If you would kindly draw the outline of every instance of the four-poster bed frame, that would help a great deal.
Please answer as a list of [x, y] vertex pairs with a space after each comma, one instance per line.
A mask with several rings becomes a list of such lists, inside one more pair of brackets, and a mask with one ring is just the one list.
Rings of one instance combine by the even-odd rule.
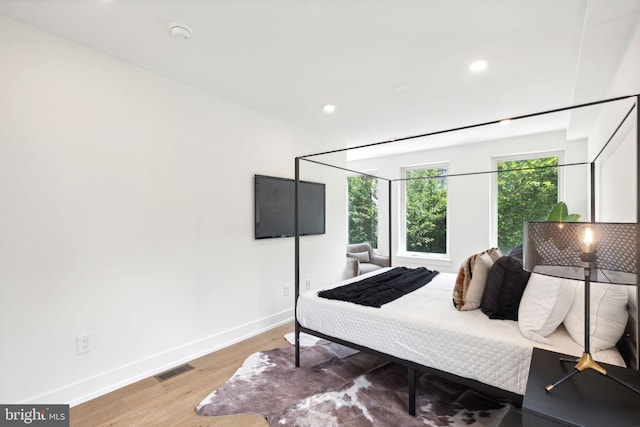
[[[303, 327], [298, 320], [297, 304], [300, 293], [300, 260], [299, 203], [300, 161], [305, 161], [381, 179], [388, 182], [389, 211], [388, 240], [389, 244], [388, 251], [391, 261], [393, 261], [392, 235], [392, 184], [395, 180], [371, 175], [310, 159], [314, 157], [370, 147], [475, 128], [499, 123], [501, 120], [486, 122], [386, 141], [302, 156], [295, 158], [295, 308], [295, 366], [300, 367], [300, 333], [305, 333], [379, 356], [408, 368], [409, 413], [415, 416], [415, 390], [416, 370], [424, 372], [432, 372], [460, 383], [484, 390], [493, 396], [520, 404], [523, 402], [521, 395], [504, 390], [411, 361], [403, 359]], [[640, 163], [640, 94], [635, 94], [567, 107], [514, 117], [510, 120], [517, 120], [635, 98], [635, 103], [629, 110], [594, 159], [590, 162], [580, 163], [590, 166], [590, 219], [594, 221], [596, 216], [595, 191], [595, 163], [635, 109], [636, 130], [636, 223], [640, 218], [640, 174], [638, 170]], [[619, 350], [630, 368], [638, 370], [640, 365], [639, 332], [638, 324], [640, 317], [640, 287], [636, 286], [635, 290], [636, 300], [634, 304], [629, 303], [629, 318], [627, 328], [618, 346]], [[495, 171], [468, 173], [447, 176], [456, 176], [495, 173]], [[640, 242], [636, 241], [636, 253], [640, 253]], [[640, 272], [640, 261], [636, 259], [636, 270]], [[558, 166], [572, 166], [567, 164]]]

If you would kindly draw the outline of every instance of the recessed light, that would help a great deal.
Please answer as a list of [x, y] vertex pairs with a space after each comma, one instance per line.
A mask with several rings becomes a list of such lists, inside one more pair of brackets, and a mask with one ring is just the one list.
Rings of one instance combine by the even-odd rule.
[[323, 106], [323, 111], [326, 113], [332, 113], [336, 110], [336, 106], [331, 104], [328, 104]]
[[182, 40], [186, 40], [190, 38], [192, 34], [192, 30], [187, 26], [182, 24], [172, 23], [169, 27], [170, 31], [174, 38]]
[[486, 60], [482, 59], [481, 60], [477, 60], [470, 63], [469, 66], [469, 70], [473, 72], [479, 72], [484, 70], [488, 67], [488, 63]]

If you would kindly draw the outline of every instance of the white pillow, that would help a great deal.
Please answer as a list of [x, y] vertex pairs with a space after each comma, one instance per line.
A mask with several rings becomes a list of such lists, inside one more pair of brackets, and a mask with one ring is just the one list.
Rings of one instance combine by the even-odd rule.
[[545, 344], [552, 344], [545, 337], [552, 333], [562, 323], [571, 307], [574, 299], [574, 289], [576, 285], [576, 281], [532, 273], [530, 277], [520, 302], [518, 314], [518, 325], [523, 335], [529, 339]]
[[464, 303], [460, 309], [464, 311], [476, 309], [480, 307], [486, 284], [488, 274], [493, 264], [493, 261], [490, 255], [485, 252], [476, 257], [472, 270], [473, 274], [468, 286], [467, 292], [464, 296]]
[[[591, 352], [602, 350], [615, 346], [625, 330], [628, 314], [627, 308], [628, 294], [626, 286], [591, 283], [590, 324], [590, 348]], [[564, 321], [564, 325], [571, 336], [578, 344], [584, 345], [584, 284], [576, 287], [573, 303]]]

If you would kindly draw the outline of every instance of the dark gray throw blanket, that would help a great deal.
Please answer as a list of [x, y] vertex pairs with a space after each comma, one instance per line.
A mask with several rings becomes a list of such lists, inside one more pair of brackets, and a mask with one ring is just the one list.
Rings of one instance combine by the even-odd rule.
[[439, 272], [429, 270], [423, 267], [413, 269], [405, 267], [396, 267], [386, 272], [352, 283], [331, 289], [318, 292], [318, 296], [325, 298], [345, 301], [378, 308], [387, 303], [395, 300], [423, 286], [432, 280]]

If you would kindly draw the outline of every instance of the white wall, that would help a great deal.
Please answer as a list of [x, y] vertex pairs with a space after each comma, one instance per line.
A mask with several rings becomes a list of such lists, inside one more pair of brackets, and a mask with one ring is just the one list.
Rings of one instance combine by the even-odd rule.
[[[293, 239], [253, 240], [253, 177], [254, 173], [293, 177], [295, 156], [320, 150], [321, 141], [284, 123], [6, 19], [0, 17], [0, 402], [78, 403], [292, 319], [293, 291], [285, 298], [282, 286], [293, 283]], [[315, 285], [341, 278], [344, 268], [344, 184], [328, 189], [328, 235], [301, 238], [309, 251], [323, 254], [320, 261], [304, 263], [302, 275]], [[76, 336], [90, 333], [91, 352], [76, 355]], [[329, 184], [338, 177], [326, 176]]]
[[[562, 151], [563, 164], [586, 162], [586, 141], [575, 141], [567, 142], [564, 130], [513, 138], [440, 148], [405, 154], [349, 162], [348, 167], [355, 170], [377, 170], [380, 176], [392, 179], [401, 178], [401, 167], [444, 162], [448, 164], [448, 174], [457, 174], [495, 170], [493, 162], [494, 157]], [[492, 174], [481, 174], [463, 177], [450, 177], [447, 182], [449, 259], [441, 260], [405, 257], [394, 252], [394, 265], [425, 265], [444, 272], [457, 272], [463, 261], [470, 255], [497, 244], [491, 233], [492, 215]], [[566, 201], [572, 213], [578, 213], [584, 216], [588, 214], [588, 166], [574, 166], [563, 169], [566, 190], [560, 189], [560, 199]], [[398, 252], [399, 209], [398, 195], [402, 188], [394, 182], [392, 199], [393, 213], [393, 249]], [[382, 216], [379, 222], [384, 227], [387, 223], [387, 197], [386, 184], [380, 190], [380, 211]], [[387, 247], [386, 228], [379, 235], [381, 252]]]
[[[625, 222], [636, 222], [640, 219], [637, 215], [637, 176], [638, 124], [638, 96], [630, 100], [609, 104], [600, 110], [592, 135], [589, 139], [589, 153], [599, 153], [616, 128], [635, 102], [636, 105], [629, 118], [624, 122], [602, 154], [596, 165], [597, 184], [596, 189], [596, 215], [598, 221]], [[640, 94], [640, 23], [638, 23], [633, 37], [618, 67], [616, 75], [610, 85], [609, 97]], [[636, 319], [640, 314], [638, 303], [640, 296], [640, 287], [629, 287], [630, 309], [637, 311]], [[636, 343], [638, 338], [636, 329]]]
[[[636, 162], [637, 142], [637, 116], [638, 112], [637, 107], [623, 124], [602, 154], [597, 163], [597, 172], [598, 180], [596, 188], [597, 212], [598, 220], [605, 221], [637, 222], [636, 205], [636, 180], [637, 166]], [[610, 86], [608, 96], [611, 97], [640, 94], [640, 26], [639, 22], [634, 36], [630, 41], [627, 51], [620, 63], [615, 77]], [[589, 139], [589, 152], [593, 159], [602, 149], [637, 99], [637, 97], [625, 101], [608, 104], [600, 109], [600, 113], [594, 126], [594, 131]]]
[[597, 221], [621, 222], [636, 222], [636, 187], [637, 160], [636, 153], [637, 149], [635, 120], [630, 118], [618, 132], [602, 154], [596, 165], [596, 217]]

